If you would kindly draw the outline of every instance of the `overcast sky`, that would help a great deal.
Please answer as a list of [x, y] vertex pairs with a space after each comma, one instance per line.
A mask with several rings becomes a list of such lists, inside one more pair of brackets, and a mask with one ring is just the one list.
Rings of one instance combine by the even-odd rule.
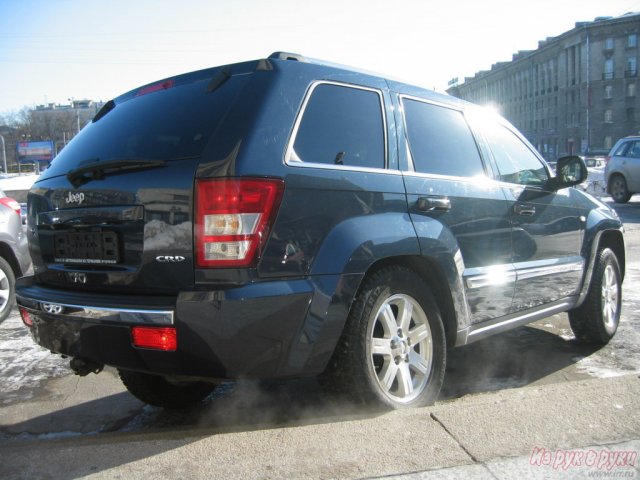
[[283, 50], [383, 73], [443, 92], [451, 78], [471, 76], [477, 71], [490, 68], [494, 62], [509, 60], [517, 50], [535, 49], [539, 40], [573, 29], [575, 21], [590, 21], [599, 16], [618, 16], [630, 11], [640, 11], [640, 0], [392, 0], [170, 0], [0, 0], [0, 113], [47, 102], [68, 103], [69, 98], [107, 100], [139, 85], [176, 74], [227, 63], [265, 57], [274, 51]]

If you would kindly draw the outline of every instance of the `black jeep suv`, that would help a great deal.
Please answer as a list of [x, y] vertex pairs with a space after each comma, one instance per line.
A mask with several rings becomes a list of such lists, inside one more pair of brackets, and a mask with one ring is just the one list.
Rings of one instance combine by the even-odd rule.
[[117, 368], [126, 387], [142, 401], [167, 407], [184, 406], [206, 397], [224, 378], [280, 378], [320, 375], [324, 382], [358, 397], [396, 407], [424, 405], [435, 401], [443, 381], [447, 350], [559, 312], [568, 312], [575, 335], [584, 342], [603, 345], [614, 335], [619, 321], [625, 254], [622, 223], [610, 208], [572, 186], [586, 179], [586, 166], [577, 156], [560, 159], [554, 175], [532, 146], [506, 121], [473, 105], [410, 85], [278, 52], [265, 59], [188, 73], [142, 87], [109, 101], [41, 176], [28, 195], [28, 233], [35, 275], [19, 280], [16, 293], [21, 313], [36, 342], [56, 353], [72, 357], [71, 366], [81, 376], [109, 365]]

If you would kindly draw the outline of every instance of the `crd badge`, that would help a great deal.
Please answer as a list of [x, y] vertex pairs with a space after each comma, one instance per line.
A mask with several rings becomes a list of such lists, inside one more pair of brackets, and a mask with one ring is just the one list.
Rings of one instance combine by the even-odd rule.
[[168, 255], [164, 256], [158, 256], [154, 259], [158, 262], [165, 263], [173, 263], [185, 261], [187, 259], [183, 256], [171, 256]]

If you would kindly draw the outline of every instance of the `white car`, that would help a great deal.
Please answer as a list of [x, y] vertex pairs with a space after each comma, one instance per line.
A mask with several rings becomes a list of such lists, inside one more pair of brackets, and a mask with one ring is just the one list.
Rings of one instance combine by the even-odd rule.
[[611, 150], [609, 154], [609, 159], [606, 163], [605, 172], [605, 178], [608, 192], [616, 203], [624, 203], [628, 202], [632, 195], [640, 192], [640, 136], [633, 136], [620, 139]]

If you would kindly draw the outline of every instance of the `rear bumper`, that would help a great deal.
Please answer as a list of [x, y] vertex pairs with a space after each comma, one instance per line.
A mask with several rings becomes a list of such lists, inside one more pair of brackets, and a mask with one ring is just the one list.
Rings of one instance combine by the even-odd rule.
[[[16, 286], [17, 304], [28, 312], [32, 321], [31, 332], [35, 342], [55, 353], [91, 360], [96, 363], [145, 372], [186, 377], [235, 378], [242, 376], [268, 378], [318, 374], [329, 360], [342, 329], [352, 296], [347, 292], [357, 287], [358, 279], [338, 276], [323, 276], [319, 278], [257, 283], [227, 290], [183, 292], [172, 297], [133, 296], [66, 291], [38, 286], [30, 276], [20, 279]], [[133, 347], [130, 328], [137, 325], [176, 327], [179, 347], [173, 353]]]

